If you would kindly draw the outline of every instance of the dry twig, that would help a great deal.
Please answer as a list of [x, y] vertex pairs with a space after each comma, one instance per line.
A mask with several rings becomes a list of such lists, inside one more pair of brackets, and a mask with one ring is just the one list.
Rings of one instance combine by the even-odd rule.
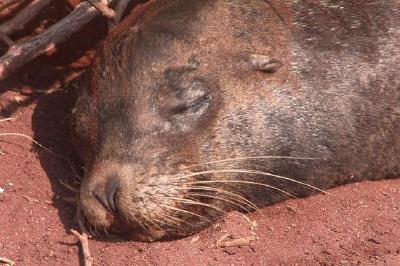
[[10, 46], [14, 45], [14, 43], [7, 35], [0, 31], [0, 39], [6, 44], [8, 45], [6, 46]]
[[216, 246], [221, 248], [230, 247], [248, 246], [252, 243], [251, 242], [255, 241], [259, 238], [258, 237], [255, 231], [257, 226], [257, 224], [255, 221], [251, 221], [249, 217], [244, 214], [241, 214], [242, 218], [249, 224], [251, 236], [244, 237], [240, 238], [233, 238], [233, 236], [230, 232], [225, 234], [217, 240], [216, 245]]
[[102, 14], [103, 15], [108, 18], [112, 19], [115, 17], [115, 13], [114, 10], [113, 10], [107, 6], [108, 5], [99, 0], [87, 0], [91, 5], [99, 10]]
[[93, 260], [90, 254], [88, 243], [88, 236], [85, 232], [81, 234], [77, 231], [73, 229], [71, 229], [71, 232], [77, 237], [81, 244], [82, 251], [84, 258], [84, 265], [87, 266], [91, 266], [92, 264], [92, 260]]
[[23, 9], [14, 17], [8, 21], [0, 25], [0, 32], [1, 32], [6, 35], [9, 35], [13, 33], [21, 30], [24, 29], [26, 23], [30, 21], [40, 13], [43, 9], [45, 7], [49, 4], [50, 4], [52, 0], [35, 0]]
[[[62, 42], [101, 13], [89, 3], [85, 1], [76, 6], [74, 10], [69, 15], [50, 27], [42, 33], [37, 35], [29, 40], [29, 41], [18, 43], [10, 47], [6, 54], [3, 55], [0, 59], [0, 81], [4, 79], [23, 65], [40, 55], [54, 48], [56, 44]], [[114, 0], [101, 0], [105, 4], [109, 4]]]
[[119, 0], [116, 5], [115, 10], [115, 14], [113, 23], [115, 24], [113, 25], [117, 25], [120, 21], [124, 12], [127, 7], [130, 0]]
[[0, 122], [11, 121], [17, 119], [13, 117], [9, 117], [9, 118], [0, 119]]
[[3, 0], [1, 4], [0, 5], [0, 12], [6, 9], [11, 6], [20, 2], [24, 2], [27, 0]]
[[23, 195], [23, 198], [27, 200], [29, 202], [33, 202], [38, 203], [41, 202], [37, 199], [30, 197], [26, 195]]
[[10, 265], [14, 265], [15, 263], [15, 262], [9, 259], [2, 257], [0, 257], [0, 263]]
[[232, 239], [228, 240], [227, 237], [224, 236], [224, 238], [222, 238], [217, 242], [217, 246], [222, 248], [227, 247], [233, 247], [246, 246], [250, 245], [250, 243], [256, 240], [257, 240], [257, 238], [256, 236], [252, 236], [236, 239]]

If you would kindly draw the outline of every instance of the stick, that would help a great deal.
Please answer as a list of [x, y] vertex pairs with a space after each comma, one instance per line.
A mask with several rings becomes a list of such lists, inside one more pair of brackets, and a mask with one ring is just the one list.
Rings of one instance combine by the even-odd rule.
[[219, 242], [217, 246], [222, 248], [227, 247], [235, 247], [246, 246], [250, 245], [253, 241], [257, 240], [257, 237], [255, 236], [249, 236], [251, 237], [238, 238], [240, 239], [225, 240], [225, 239]]
[[13, 117], [8, 118], [0, 119], [0, 122], [11, 121], [17, 119]]
[[[75, 32], [77, 31], [86, 24], [100, 14], [98, 10], [85, 1], [76, 6], [76, 7], [69, 15], [50, 27], [42, 33], [37, 35], [28, 41], [24, 42], [18, 43], [10, 47], [6, 54], [3, 55], [0, 59], [0, 81], [5, 79], [9, 75], [15, 71], [20, 67], [38, 56], [54, 48], [56, 44], [65, 40]], [[105, 3], [109, 4], [114, 0], [101, 0]]]
[[287, 25], [286, 21], [283, 18], [279, 12], [275, 7], [269, 0], [265, 0], [272, 10], [278, 17], [283, 23], [283, 24]]
[[115, 10], [114, 25], [117, 25], [120, 21], [124, 12], [127, 7], [128, 4], [130, 0], [119, 0], [116, 5]]
[[96, 8], [106, 17], [112, 19], [115, 17], [115, 12], [105, 4], [99, 0], [87, 0], [92, 6]]
[[92, 260], [93, 260], [90, 254], [88, 243], [88, 237], [86, 233], [84, 233], [80, 234], [80, 233], [73, 229], [71, 229], [71, 232], [77, 237], [80, 242], [84, 259], [84, 265], [87, 266], [91, 266], [92, 264]]
[[24, 8], [14, 17], [0, 26], [0, 31], [4, 34], [9, 35], [15, 32], [22, 30], [25, 26], [26, 23], [33, 19], [36, 15], [42, 11], [44, 7], [51, 3], [52, 0], [34, 0], [34, 1]]
[[0, 257], [0, 263], [3, 263], [9, 265], [14, 265], [15, 263], [15, 262], [6, 258], [2, 257]]
[[0, 12], [15, 4], [19, 2], [23, 2], [27, 0], [6, 0], [1, 2], [3, 3], [0, 6]]
[[14, 42], [5, 34], [0, 30], [0, 39], [6, 44], [8, 45], [6, 46], [10, 46], [14, 45]]

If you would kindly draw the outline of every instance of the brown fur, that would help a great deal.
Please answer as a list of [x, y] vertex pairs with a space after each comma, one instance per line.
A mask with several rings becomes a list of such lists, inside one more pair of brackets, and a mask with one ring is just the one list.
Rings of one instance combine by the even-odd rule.
[[[86, 220], [97, 229], [147, 241], [191, 234], [203, 228], [220, 216], [221, 210], [252, 209], [250, 201], [260, 207], [288, 198], [280, 189], [297, 196], [309, 195], [317, 191], [301, 182], [323, 189], [352, 181], [393, 177], [399, 174], [400, 152], [400, 66], [400, 6], [397, 1], [332, 1], [281, 1], [243, 0], [161, 0], [151, 2], [124, 22], [104, 43], [99, 51], [86, 86], [74, 109], [73, 123], [78, 149], [86, 165], [87, 172], [81, 187], [80, 204]], [[254, 54], [271, 60], [279, 67], [270, 71], [260, 71], [266, 65], [254, 65]], [[250, 156], [284, 156], [300, 158], [250, 158], [205, 165], [211, 161]], [[291, 178], [295, 181], [254, 173], [234, 173], [235, 168], [261, 171]], [[214, 171], [195, 176], [189, 174], [200, 171]], [[259, 182], [279, 189], [269, 188], [249, 182]], [[309, 156], [316, 159], [299, 159]]]

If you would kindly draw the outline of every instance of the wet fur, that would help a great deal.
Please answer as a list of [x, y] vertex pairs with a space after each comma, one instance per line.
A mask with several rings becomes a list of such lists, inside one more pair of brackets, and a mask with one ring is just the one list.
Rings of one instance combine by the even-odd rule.
[[[187, 187], [187, 181], [245, 180], [264, 183], [284, 190], [296, 196], [305, 196], [317, 192], [313, 189], [287, 180], [259, 175], [223, 173], [202, 175], [181, 180], [176, 178], [197, 171], [224, 169], [251, 169], [289, 177], [323, 189], [354, 181], [395, 177], [400, 174], [400, 44], [400, 4], [396, 1], [328, 1], [269, 1], [254, 0], [210, 1], [186, 0], [152, 1], [134, 14], [109, 36], [100, 49], [86, 86], [77, 102], [72, 121], [77, 147], [86, 164], [87, 174], [81, 188], [81, 203], [84, 215], [94, 227], [147, 241], [165, 237], [191, 234], [209, 224], [195, 215], [159, 208], [160, 202], [187, 210], [213, 221], [222, 213], [205, 206], [194, 206], [171, 200], [166, 197], [188, 197], [185, 191], [175, 191], [174, 186]], [[288, 198], [286, 194], [260, 186], [222, 182], [211, 187], [236, 192], [260, 207]], [[177, 92], [185, 89], [197, 91], [193, 86], [199, 86], [207, 95], [204, 112], [178, 113], [182, 100], [178, 99]], [[117, 195], [118, 213], [107, 212], [91, 192], [98, 187], [102, 190], [110, 178], [118, 178], [121, 183]], [[250, 63], [251, 54], [267, 55], [282, 62], [282, 67], [275, 73], [256, 72]], [[260, 155], [269, 155], [299, 157], [313, 157], [317, 160], [274, 159], [240, 160], [187, 168], [187, 166], [223, 159]], [[195, 198], [203, 203], [228, 210], [238, 208], [226, 202], [209, 198]], [[157, 222], [165, 214], [176, 217], [173, 224], [165, 225]], [[137, 213], [130, 218], [128, 213], [139, 210], [154, 223]], [[141, 222], [148, 225], [144, 230]]]

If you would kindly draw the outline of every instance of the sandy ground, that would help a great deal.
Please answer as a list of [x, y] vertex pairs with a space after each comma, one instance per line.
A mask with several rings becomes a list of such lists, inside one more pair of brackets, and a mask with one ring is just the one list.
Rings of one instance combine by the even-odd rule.
[[[170, 242], [163, 242], [150, 244], [125, 241], [113, 241], [102, 239], [92, 239], [89, 244], [94, 260], [94, 265], [299, 265], [345, 265], [349, 264], [400, 265], [400, 179], [375, 182], [366, 182], [339, 187], [330, 191], [331, 195], [318, 195], [305, 199], [290, 200], [262, 209], [260, 213], [247, 214], [248, 219], [239, 213], [230, 213], [219, 222], [195, 236]], [[73, 42], [62, 45], [57, 52], [39, 58], [9, 79], [0, 84], [0, 119], [11, 117], [15, 120], [0, 122], [0, 134], [6, 132], [24, 134], [32, 137], [62, 157], [52, 154], [33, 144], [29, 140], [19, 136], [0, 136], [0, 257], [6, 257], [21, 265], [79, 265], [81, 256], [76, 237], [70, 233], [70, 228], [77, 228], [74, 218], [75, 213], [74, 194], [59, 182], [72, 184], [75, 177], [65, 158], [75, 161], [76, 156], [69, 141], [68, 124], [69, 110], [74, 100], [74, 93], [65, 81], [89, 65], [93, 53], [92, 49], [104, 33], [100, 31], [89, 39], [75, 38]], [[93, 32], [93, 28], [99, 29], [103, 22], [99, 21], [86, 27], [86, 32]], [[243, 246], [221, 247], [230, 243]]]
[[[400, 265], [400, 179], [375, 182], [366, 182], [339, 187], [330, 191], [333, 195], [318, 195], [305, 199], [289, 200], [248, 215], [250, 222], [238, 213], [230, 213], [219, 223], [195, 236], [175, 241], [149, 244], [123, 241], [90, 240], [90, 248], [96, 265], [264, 265], [357, 264]], [[0, 196], [0, 255], [16, 261], [18, 265], [79, 265], [79, 251], [76, 238], [69, 233], [69, 229], [78, 227], [74, 221], [75, 205], [67, 200], [74, 195], [57, 181], [72, 183], [74, 176], [66, 161], [32, 145], [30, 141], [21, 137], [1, 137], [0, 148], [0, 187], [4, 189]], [[0, 123], [0, 132], [16, 132], [30, 135], [62, 156], [74, 156], [68, 138], [66, 118], [71, 96], [63, 91], [48, 95], [36, 97], [34, 102], [25, 106], [19, 105], [12, 115], [16, 120]], [[0, 105], [3, 109], [15, 101], [15, 97], [21, 97], [20, 93], [2, 90]], [[219, 248], [221, 238], [225, 244], [240, 238], [245, 246]]]

